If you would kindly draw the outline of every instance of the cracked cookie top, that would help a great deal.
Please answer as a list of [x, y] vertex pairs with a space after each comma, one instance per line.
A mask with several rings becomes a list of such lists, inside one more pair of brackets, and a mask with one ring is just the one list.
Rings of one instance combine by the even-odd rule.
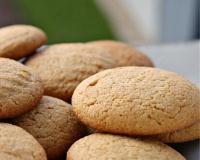
[[108, 50], [108, 52], [107, 53], [115, 60], [118, 67], [123, 66], [140, 66], [153, 67], [154, 65], [150, 58], [148, 57], [140, 51], [135, 48], [132, 47], [127, 45], [127, 44], [121, 42], [109, 40], [98, 40], [100, 41], [95, 41], [87, 43], [88, 45], [92, 45], [102, 47]]
[[19, 59], [30, 54], [46, 42], [46, 36], [44, 32], [38, 28], [33, 26], [27, 25], [12, 25], [10, 26], [1, 28], [0, 31], [0, 38], [1, 36], [0, 43], [0, 57], [10, 58], [15, 59]]
[[12, 60], [5, 58], [0, 58], [0, 119], [11, 118], [22, 115], [23, 114], [34, 108], [41, 98], [44, 90], [43, 87], [41, 80], [37, 74], [32, 70], [26, 66], [23, 65], [13, 60]]
[[4, 123], [0, 123], [0, 158], [3, 160], [47, 160], [46, 154], [44, 150], [40, 144], [36, 141], [34, 137], [27, 132], [21, 128], [13, 125]]
[[[70, 101], [73, 92], [76, 87], [81, 81], [90, 76], [96, 73], [105, 69], [112, 68], [115, 66], [114, 61], [105, 54], [106, 50], [98, 47], [89, 46], [82, 44], [59, 44], [50, 46], [44, 50], [36, 54], [28, 59], [26, 65], [31, 67], [37, 71], [41, 77], [43, 81], [45, 89], [45, 95], [47, 95], [61, 99], [66, 101]], [[91, 54], [94, 53], [96, 54]]]
[[170, 147], [160, 142], [146, 139], [139, 139], [122, 136], [105, 134], [101, 134], [97, 133], [99, 134], [93, 134], [85, 137], [81, 139], [74, 143], [68, 151], [67, 154], [67, 159], [65, 160], [98, 160], [118, 159], [129, 160], [159, 160], [185, 160], [185, 158], [180, 154], [176, 151]]
[[43, 97], [39, 104], [31, 111], [13, 120], [13, 123], [21, 127], [27, 131], [36, 138], [46, 151], [49, 160], [56, 160], [60, 159], [65, 156], [67, 150], [71, 145], [73, 143], [78, 139], [85, 135], [86, 129], [78, 120], [74, 115], [71, 109], [71, 105], [59, 99], [47, 96], [43, 96]]
[[170, 132], [187, 127], [199, 119], [199, 100], [200, 98], [199, 89], [194, 85], [180, 76], [174, 73], [158, 69], [145, 67], [120, 67], [122, 68], [109, 69], [96, 74], [83, 81], [76, 89], [72, 97], [72, 104], [74, 112], [80, 120], [92, 128], [111, 133], [115, 133], [131, 135], [149, 135]]

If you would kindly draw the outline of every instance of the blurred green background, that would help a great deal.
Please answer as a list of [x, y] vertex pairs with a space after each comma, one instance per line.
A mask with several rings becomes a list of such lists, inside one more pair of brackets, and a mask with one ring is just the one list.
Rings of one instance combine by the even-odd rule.
[[95, 4], [94, 0], [57, 0], [59, 1], [51, 0], [17, 0], [15, 5], [19, 7], [20, 15], [25, 21], [25, 22], [39, 27], [43, 29], [46, 33], [48, 37], [48, 44], [63, 42], [72, 42], [89, 41], [99, 39], [116, 39], [112, 31], [106, 18], [100, 11]]

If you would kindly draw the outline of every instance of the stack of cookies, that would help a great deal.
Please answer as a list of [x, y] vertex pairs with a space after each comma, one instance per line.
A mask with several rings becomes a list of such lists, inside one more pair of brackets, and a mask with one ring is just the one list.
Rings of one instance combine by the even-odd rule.
[[[84, 43], [65, 43], [46, 46], [41, 48], [45, 43], [47, 38], [44, 32], [38, 28], [26, 25], [15, 25], [6, 27], [0, 29], [0, 150], [0, 159], [7, 160], [60, 160], [64, 159], [69, 160], [132, 160], [136, 159], [141, 160], [184, 160], [184, 157], [165, 143], [179, 143], [199, 139], [200, 135], [199, 111], [200, 107], [200, 93], [198, 88], [190, 82], [179, 75], [171, 72], [155, 68], [152, 61], [145, 55], [139, 51], [123, 43], [114, 41], [106, 40]], [[22, 64], [17, 60], [26, 57]]]

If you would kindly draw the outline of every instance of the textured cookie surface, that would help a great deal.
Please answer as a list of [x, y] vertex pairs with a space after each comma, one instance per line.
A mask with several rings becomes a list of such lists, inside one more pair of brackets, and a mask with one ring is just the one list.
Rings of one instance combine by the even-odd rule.
[[39, 47], [43, 44], [45, 43], [46, 39], [44, 32], [37, 28], [32, 26], [26, 25], [14, 25], [12, 26], [11, 26], [0, 28], [0, 57], [10, 58], [14, 59], [18, 59], [28, 55], [30, 54]]
[[107, 132], [134, 135], [144, 135], [164, 133], [187, 127], [199, 119], [199, 96], [200, 96], [198, 88], [180, 76], [174, 73], [153, 68], [143, 67], [121, 67], [123, 68], [110, 69], [96, 74], [83, 81], [75, 90], [72, 99], [73, 110], [80, 120], [92, 128]]
[[43, 86], [41, 80], [36, 73], [26, 66], [23, 65], [13, 60], [8, 59], [4, 58], [0, 58], [0, 119], [7, 118], [12, 118], [20, 115], [25, 113], [33, 108], [38, 103], [42, 96], [44, 91]]
[[[61, 44], [57, 44], [51, 45], [40, 51], [41, 54], [47, 54], [53, 56], [63, 55], [64, 57], [67, 54], [74, 53], [78, 53], [84, 55], [84, 54], [88, 55], [89, 54], [94, 55], [94, 57], [99, 57], [103, 58], [112, 59], [112, 56], [107, 52], [109, 52], [108, 49], [105, 48], [100, 46], [95, 46], [83, 43], [59, 43]], [[113, 63], [117, 61], [112, 60]]]
[[4, 123], [0, 123], [0, 159], [3, 160], [47, 160], [45, 151], [44, 150], [41, 146], [35, 139], [35, 138], [21, 128], [13, 125]]
[[[79, 83], [86, 78], [100, 71], [108, 68], [112, 68], [114, 66], [114, 62], [105, 55], [103, 57], [105, 50], [94, 47], [83, 47], [82, 48], [83, 44], [77, 44], [74, 49], [74, 45], [61, 44], [59, 45], [54, 45], [49, 47], [40, 53], [36, 54], [27, 61], [26, 64], [36, 70], [40, 75], [43, 81], [45, 89], [45, 95], [56, 97], [66, 101], [71, 99], [71, 96], [74, 90]], [[95, 52], [95, 54], [91, 54], [91, 52]]]
[[51, 159], [54, 160], [61, 159], [62, 155], [64, 157], [67, 150], [73, 142], [80, 138], [84, 135], [86, 129], [85, 128], [76, 118], [71, 110], [71, 105], [68, 104], [63, 101], [56, 98], [45, 96], [44, 96], [40, 102], [37, 107], [28, 113], [14, 120], [14, 124], [15, 124], [21, 127], [33, 135], [44, 148], [46, 151], [49, 160]]
[[158, 135], [155, 135], [155, 138], [157, 138], [162, 141], [166, 143], [178, 143], [190, 141], [197, 139], [199, 139], [200, 137], [200, 122], [198, 122], [186, 128], [176, 131], [175, 131], [171, 133], [166, 133]]
[[104, 134], [93, 134], [79, 140], [72, 145], [67, 154], [67, 160], [106, 160], [110, 159], [123, 160], [170, 160], [185, 160], [185, 158], [176, 151], [170, 147], [160, 142], [156, 141], [149, 140], [135, 139], [127, 137], [114, 135]]
[[115, 41], [107, 40], [101, 40], [99, 41], [90, 42], [87, 44], [89, 44], [102, 47], [108, 50], [109, 55], [112, 56], [113, 59], [116, 60], [118, 66], [143, 66], [152, 67], [154, 66], [152, 62], [148, 57], [138, 50], [127, 45], [123, 43]]

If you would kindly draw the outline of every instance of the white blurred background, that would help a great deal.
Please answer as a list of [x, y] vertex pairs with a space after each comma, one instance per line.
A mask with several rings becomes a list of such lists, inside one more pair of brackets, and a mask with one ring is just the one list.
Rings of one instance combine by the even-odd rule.
[[97, 0], [98, 4], [104, 12], [109, 18], [112, 23], [112, 27], [119, 38], [125, 41], [141, 43], [154, 43], [161, 42], [159, 43], [168, 42], [187, 41], [195, 38], [199, 38], [199, 0], [114, 0]]

